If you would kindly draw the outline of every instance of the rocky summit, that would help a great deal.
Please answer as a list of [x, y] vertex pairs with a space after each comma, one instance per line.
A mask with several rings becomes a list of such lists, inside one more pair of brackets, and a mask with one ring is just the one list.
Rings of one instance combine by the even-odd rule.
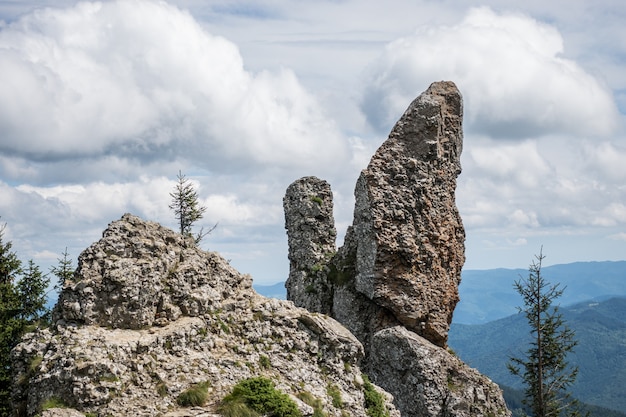
[[[16, 416], [167, 416], [390, 417], [510, 417], [499, 387], [466, 365], [446, 349], [447, 331], [458, 297], [460, 271], [464, 261], [464, 232], [454, 199], [462, 142], [462, 99], [454, 83], [442, 82], [434, 84], [413, 102], [357, 180], [354, 218], [341, 247], [337, 250], [331, 187], [327, 182], [314, 177], [298, 179], [288, 188], [284, 200], [290, 267], [287, 289], [290, 301], [264, 298], [251, 289], [252, 278], [235, 270], [219, 254], [200, 250], [193, 240], [160, 225], [129, 214], [109, 224], [101, 239], [81, 253], [73, 279], [67, 279], [54, 309], [50, 327], [27, 333], [12, 352], [13, 378], [12, 403]], [[241, 408], [250, 403], [257, 407], [257, 414]]]
[[460, 158], [463, 141], [462, 121], [463, 111], [461, 94], [453, 82], [436, 82], [412, 102], [358, 178], [355, 189], [354, 219], [346, 234], [343, 246], [334, 253], [334, 226], [331, 215], [317, 216], [317, 212], [332, 212], [332, 194], [326, 182], [314, 177], [304, 177], [287, 188], [284, 204], [291, 268], [287, 282], [288, 298], [301, 307], [330, 315], [348, 328], [363, 344], [365, 351], [363, 366], [376, 383], [394, 395], [396, 405], [404, 416], [509, 416], [500, 389], [487, 378], [472, 370], [446, 350], [447, 336], [454, 309], [459, 299], [458, 292], [463, 264], [465, 232], [455, 201], [456, 180], [461, 171]]
[[[388, 393], [368, 383], [362, 374], [359, 365], [364, 354], [362, 344], [344, 327], [330, 317], [295, 307], [293, 303], [259, 296], [251, 287], [251, 277], [237, 272], [218, 254], [197, 249], [193, 241], [155, 223], [128, 214], [108, 226], [102, 238], [80, 254], [78, 268], [72, 280], [67, 281], [53, 314], [53, 326], [27, 334], [12, 353], [15, 372], [12, 402], [18, 416], [218, 416], [221, 402], [237, 383], [252, 377], [269, 378], [278, 390], [295, 402], [301, 416], [365, 416], [373, 405], [365, 400], [373, 390], [379, 394], [378, 407], [391, 416], [399, 416]], [[194, 406], [180, 404], [181, 395], [199, 385], [208, 393], [206, 401]]]

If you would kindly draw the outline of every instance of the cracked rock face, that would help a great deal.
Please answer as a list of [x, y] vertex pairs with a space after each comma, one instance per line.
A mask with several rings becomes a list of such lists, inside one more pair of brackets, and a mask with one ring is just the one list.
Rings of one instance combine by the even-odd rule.
[[[394, 395], [394, 402], [404, 417], [423, 417], [510, 416], [498, 386], [463, 363], [445, 349], [453, 312], [457, 302], [464, 252], [465, 233], [455, 202], [456, 178], [461, 173], [460, 158], [462, 147], [462, 97], [453, 82], [436, 82], [413, 101], [359, 177], [355, 189], [354, 219], [346, 234], [343, 246], [326, 262], [311, 249], [330, 226], [328, 217], [322, 221], [308, 211], [292, 204], [285, 204], [286, 227], [288, 231], [291, 268], [287, 283], [289, 299], [297, 305], [316, 311], [328, 313], [349, 329], [363, 344], [365, 352], [363, 366], [375, 382]], [[295, 182], [288, 189], [285, 201], [294, 200], [294, 190], [313, 190], [321, 180], [305, 177]], [[316, 261], [315, 273], [303, 273], [302, 265], [309, 266]], [[306, 225], [304, 233], [296, 228]], [[324, 200], [326, 207], [333, 202]]]
[[456, 179], [461, 172], [460, 157], [462, 146], [462, 97], [452, 82], [440, 82], [433, 84], [411, 104], [359, 177], [355, 189], [354, 220], [346, 235], [343, 246], [332, 259], [326, 254], [334, 252], [335, 236], [332, 214], [332, 194], [327, 183], [314, 177], [301, 178], [289, 186], [284, 201], [286, 225], [289, 241], [290, 274], [287, 282], [288, 298], [301, 307], [343, 318], [342, 322], [365, 344], [371, 334], [382, 328], [400, 324], [440, 346], [446, 346], [449, 325], [458, 299], [458, 290], [464, 258], [464, 229], [455, 201]]
[[356, 248], [356, 264], [355, 287], [357, 291], [392, 313], [401, 324], [437, 345], [445, 346], [450, 322], [457, 302], [462, 267], [465, 259], [464, 248], [465, 233], [455, 201], [456, 179], [461, 172], [460, 161], [462, 146], [462, 97], [452, 82], [439, 82], [432, 85], [411, 104], [359, 177], [355, 192], [356, 201], [352, 235]]

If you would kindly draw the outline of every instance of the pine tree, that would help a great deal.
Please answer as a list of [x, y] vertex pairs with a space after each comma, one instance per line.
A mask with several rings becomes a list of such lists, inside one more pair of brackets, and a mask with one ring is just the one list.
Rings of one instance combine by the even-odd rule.
[[[172, 198], [172, 202], [168, 208], [174, 210], [175, 216], [179, 224], [180, 233], [185, 236], [192, 236], [192, 226], [203, 217], [206, 207], [200, 205], [197, 192], [187, 178], [180, 172], [177, 177], [178, 181], [173, 192], [169, 194]], [[206, 232], [202, 229], [194, 238], [197, 245], [202, 238], [214, 230], [216, 225]]]
[[47, 317], [48, 313], [46, 306], [46, 289], [49, 281], [31, 259], [24, 270], [21, 263], [12, 249], [12, 242], [3, 242], [6, 224], [0, 227], [0, 416], [11, 416], [10, 402], [12, 371], [10, 352], [19, 342], [22, 335], [28, 330], [29, 326], [38, 324], [40, 320]]
[[514, 287], [523, 298], [524, 307], [519, 310], [524, 313], [530, 326], [532, 340], [524, 358], [511, 357], [511, 362], [507, 365], [511, 373], [522, 378], [526, 387], [524, 403], [531, 411], [533, 417], [579, 416], [577, 400], [571, 398], [567, 390], [576, 380], [578, 368], [569, 366], [567, 356], [577, 344], [574, 331], [566, 325], [557, 306], [552, 305], [553, 301], [561, 296], [564, 290], [559, 288], [559, 284], [550, 285], [541, 274], [542, 262], [545, 257], [541, 251], [529, 268], [529, 275], [527, 279], [521, 279], [515, 282]]
[[32, 259], [28, 261], [28, 267], [23, 271], [23, 275], [17, 284], [17, 288], [20, 300], [20, 318], [26, 326], [34, 323], [47, 316], [48, 312], [46, 305], [46, 292], [49, 282], [47, 276], [43, 274], [38, 266], [34, 264]]
[[64, 286], [66, 281], [72, 278], [75, 271], [73, 267], [71, 257], [70, 259], [66, 247], [64, 252], [62, 254], [63, 258], [57, 258], [58, 266], [54, 266], [49, 269], [51, 273], [58, 278], [58, 281], [54, 288], [58, 291], [62, 290]]
[[23, 322], [20, 318], [21, 307], [19, 293], [14, 283], [21, 272], [21, 263], [13, 251], [11, 242], [3, 242], [6, 225], [0, 226], [0, 416], [10, 416], [9, 402], [11, 389], [11, 368], [10, 353], [12, 348], [17, 344], [23, 328]]

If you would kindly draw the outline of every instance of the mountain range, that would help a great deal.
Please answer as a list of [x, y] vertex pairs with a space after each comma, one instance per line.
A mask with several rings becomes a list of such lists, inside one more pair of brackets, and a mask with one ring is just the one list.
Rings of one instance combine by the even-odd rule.
[[[508, 269], [500, 268], [487, 270], [464, 270], [459, 288], [460, 301], [454, 310], [453, 323], [464, 324], [482, 324], [515, 314], [521, 303], [521, 299], [514, 289], [513, 282], [528, 275], [528, 271], [523, 269]], [[601, 262], [580, 262], [542, 267], [542, 272], [547, 281], [554, 284], [559, 283], [565, 290], [558, 302], [562, 305], [570, 305], [588, 300], [599, 300], [606, 296], [626, 296], [626, 261], [605, 261]], [[284, 281], [271, 285], [254, 285], [255, 290], [265, 296], [281, 299], [285, 299], [286, 293]]]
[[[580, 367], [577, 380], [570, 390], [575, 397], [586, 403], [620, 411], [626, 414], [626, 297], [612, 297], [601, 300], [592, 300], [561, 308], [560, 310], [567, 325], [575, 331], [578, 346], [568, 360], [571, 365]], [[523, 314], [516, 314], [489, 323], [477, 325], [452, 324], [449, 335], [449, 345], [462, 360], [486, 375], [499, 384], [517, 389], [522, 388], [520, 379], [511, 375], [505, 366], [511, 357], [523, 357], [530, 341], [530, 329]]]

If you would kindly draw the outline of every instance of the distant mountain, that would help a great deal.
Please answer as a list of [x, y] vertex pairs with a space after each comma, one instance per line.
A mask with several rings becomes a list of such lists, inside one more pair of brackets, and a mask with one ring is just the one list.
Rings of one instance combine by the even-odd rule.
[[[626, 297], [616, 297], [601, 301], [593, 300], [562, 308], [561, 311], [567, 324], [576, 332], [576, 338], [579, 343], [569, 360], [571, 364], [579, 366], [579, 376], [571, 391], [575, 397], [586, 403], [615, 410], [626, 413]], [[488, 323], [479, 325], [452, 324], [449, 335], [449, 345], [463, 361], [476, 368], [499, 384], [519, 389], [522, 382], [508, 372], [506, 365], [511, 356], [521, 357], [528, 346], [530, 330], [523, 315], [517, 314]], [[563, 277], [557, 278], [552, 279], [563, 281]], [[571, 286], [566, 292], [571, 291]]]
[[[517, 313], [516, 307], [521, 304], [521, 299], [513, 287], [513, 283], [521, 277], [528, 277], [528, 271], [523, 269], [494, 269], [490, 270], [471, 270], [463, 271], [461, 284], [459, 290], [461, 301], [457, 304], [452, 322], [466, 324], [478, 324], [485, 323]], [[559, 301], [563, 305], [568, 305], [592, 299], [601, 299], [606, 296], [626, 296], [626, 261], [613, 262], [580, 262], [550, 266], [542, 268], [542, 272], [547, 281], [551, 283], [559, 283], [567, 288]]]
[[272, 298], [282, 299], [286, 299], [286, 290], [284, 282], [280, 282], [272, 285], [258, 285], [253, 283], [253, 287], [256, 291], [258, 293], [264, 296]]
[[[513, 287], [514, 281], [527, 276], [529, 271], [522, 269], [493, 269], [489, 270], [463, 270], [462, 281], [459, 288], [460, 300], [456, 307], [453, 318], [453, 323], [470, 324], [480, 324], [503, 318], [516, 313], [521, 300]], [[580, 262], [543, 267], [542, 271], [546, 279], [552, 283], [560, 283], [567, 288], [559, 302], [563, 305], [569, 305], [591, 299], [602, 300], [609, 296], [626, 296], [626, 261], [607, 262]], [[287, 298], [283, 281], [273, 285], [254, 285], [255, 290], [265, 296], [282, 299]]]
[[[513, 416], [526, 415], [531, 412], [523, 405], [524, 394], [524, 390], [518, 390], [505, 386], [501, 386], [506, 403], [508, 408], [513, 412]], [[580, 410], [584, 416], [586, 411], [589, 413], [589, 417], [626, 417], [626, 414], [618, 411], [587, 404], [579, 401]], [[525, 414], [521, 414], [519, 410], [524, 410]]]

